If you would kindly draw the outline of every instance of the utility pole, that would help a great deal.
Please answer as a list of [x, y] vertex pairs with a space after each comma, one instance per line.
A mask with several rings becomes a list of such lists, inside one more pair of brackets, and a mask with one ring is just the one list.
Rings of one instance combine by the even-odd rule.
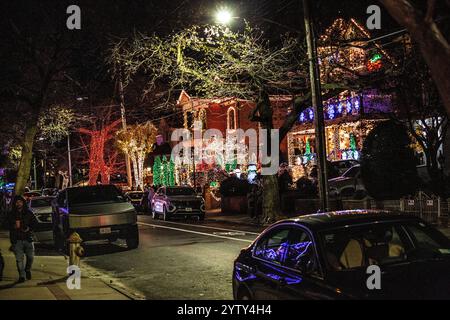
[[[125, 109], [124, 93], [122, 79], [122, 75], [120, 75], [119, 78], [119, 84], [120, 105], [121, 109], [122, 129], [125, 130], [127, 129], [127, 127]], [[131, 167], [130, 158], [127, 152], [125, 154], [126, 169], [127, 175], [127, 183], [129, 188], [132, 188], [132, 178]]]
[[314, 33], [314, 27], [312, 19], [312, 15], [310, 11], [309, 0], [303, 0], [304, 18], [308, 53], [310, 77], [312, 102], [314, 113], [315, 136], [316, 140], [316, 152], [318, 172], [319, 193], [320, 199], [320, 209], [327, 212], [329, 208], [328, 197], [327, 159], [326, 152], [326, 148], [322, 94], [320, 80], [320, 74], [317, 57], [317, 52], [316, 41]]
[[70, 137], [70, 131], [69, 134], [67, 136], [67, 143], [68, 161], [68, 171], [69, 183], [69, 187], [72, 187], [72, 169], [71, 154]]

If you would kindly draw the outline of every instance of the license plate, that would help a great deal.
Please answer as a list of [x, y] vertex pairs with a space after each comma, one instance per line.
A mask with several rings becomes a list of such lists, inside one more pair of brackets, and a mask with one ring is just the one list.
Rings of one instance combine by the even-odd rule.
[[105, 228], [100, 228], [100, 234], [110, 234], [111, 232], [111, 228], [109, 227]]
[[187, 212], [192, 212], [192, 208], [189, 208], [189, 207], [185, 209]]

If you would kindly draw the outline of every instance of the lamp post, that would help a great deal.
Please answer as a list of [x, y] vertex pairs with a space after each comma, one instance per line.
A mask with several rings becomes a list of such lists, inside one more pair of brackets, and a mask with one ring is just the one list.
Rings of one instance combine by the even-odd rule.
[[309, 5], [309, 0], [303, 0], [304, 15], [304, 19], [306, 34], [308, 58], [309, 62], [310, 79], [311, 87], [312, 104], [314, 111], [314, 118], [316, 142], [316, 150], [318, 174], [320, 205], [322, 211], [327, 211], [329, 207], [328, 198], [327, 159], [326, 154], [326, 149], [323, 108], [321, 87], [320, 78], [320, 74], [317, 57], [316, 40], [314, 34], [314, 27]]
[[71, 154], [70, 137], [70, 131], [67, 136], [67, 143], [68, 161], [68, 172], [69, 182], [69, 186], [72, 187], [72, 169]]

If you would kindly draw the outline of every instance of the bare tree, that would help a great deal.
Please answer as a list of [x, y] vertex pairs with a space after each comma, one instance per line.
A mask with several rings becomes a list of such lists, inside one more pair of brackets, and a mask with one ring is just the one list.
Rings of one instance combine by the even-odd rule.
[[437, 194], [442, 194], [444, 190], [443, 184], [444, 180], [443, 171], [439, 159], [444, 156], [439, 153], [444, 141], [447, 133], [448, 125], [448, 117], [438, 92], [435, 84], [430, 76], [430, 71], [425, 62], [417, 51], [417, 47], [409, 42], [407, 37], [403, 47], [402, 45], [403, 56], [399, 62], [399, 67], [392, 71], [390, 83], [395, 89], [398, 105], [398, 118], [406, 123], [410, 133], [414, 138], [424, 152], [426, 160], [427, 170], [431, 180], [430, 186], [432, 191]]
[[[434, 18], [436, 13], [437, 0], [428, 0], [419, 4], [410, 0], [380, 0], [394, 19], [400, 24], [407, 28], [413, 39], [417, 43], [424, 58], [430, 70], [431, 75], [435, 83], [448, 115], [450, 115], [450, 46], [441, 29], [436, 22]], [[445, 6], [450, 7], [450, 2], [447, 0]]]

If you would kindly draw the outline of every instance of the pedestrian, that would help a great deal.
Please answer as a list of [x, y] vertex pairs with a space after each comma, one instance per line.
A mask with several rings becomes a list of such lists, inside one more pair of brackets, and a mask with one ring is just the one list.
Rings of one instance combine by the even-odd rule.
[[[18, 282], [21, 283], [26, 280], [24, 279], [31, 280], [31, 272], [34, 255], [33, 230], [37, 224], [37, 221], [34, 215], [27, 206], [26, 200], [21, 196], [15, 196], [13, 202], [12, 209], [9, 215], [9, 219], [10, 239], [16, 259], [17, 267], [19, 274], [19, 278]], [[24, 265], [24, 256], [26, 256], [26, 262]]]
[[4, 280], [3, 279], [4, 261], [4, 259], [2, 255], [1, 250], [0, 251], [0, 281]]
[[247, 200], [248, 210], [251, 218], [253, 218], [255, 217], [256, 199], [257, 186], [256, 185], [252, 185], [250, 190], [247, 194]]
[[148, 210], [151, 214], [153, 211], [153, 206], [152, 201], [155, 193], [153, 188], [154, 187], [150, 186], [148, 192], [148, 198], [147, 196], [148, 204]]

